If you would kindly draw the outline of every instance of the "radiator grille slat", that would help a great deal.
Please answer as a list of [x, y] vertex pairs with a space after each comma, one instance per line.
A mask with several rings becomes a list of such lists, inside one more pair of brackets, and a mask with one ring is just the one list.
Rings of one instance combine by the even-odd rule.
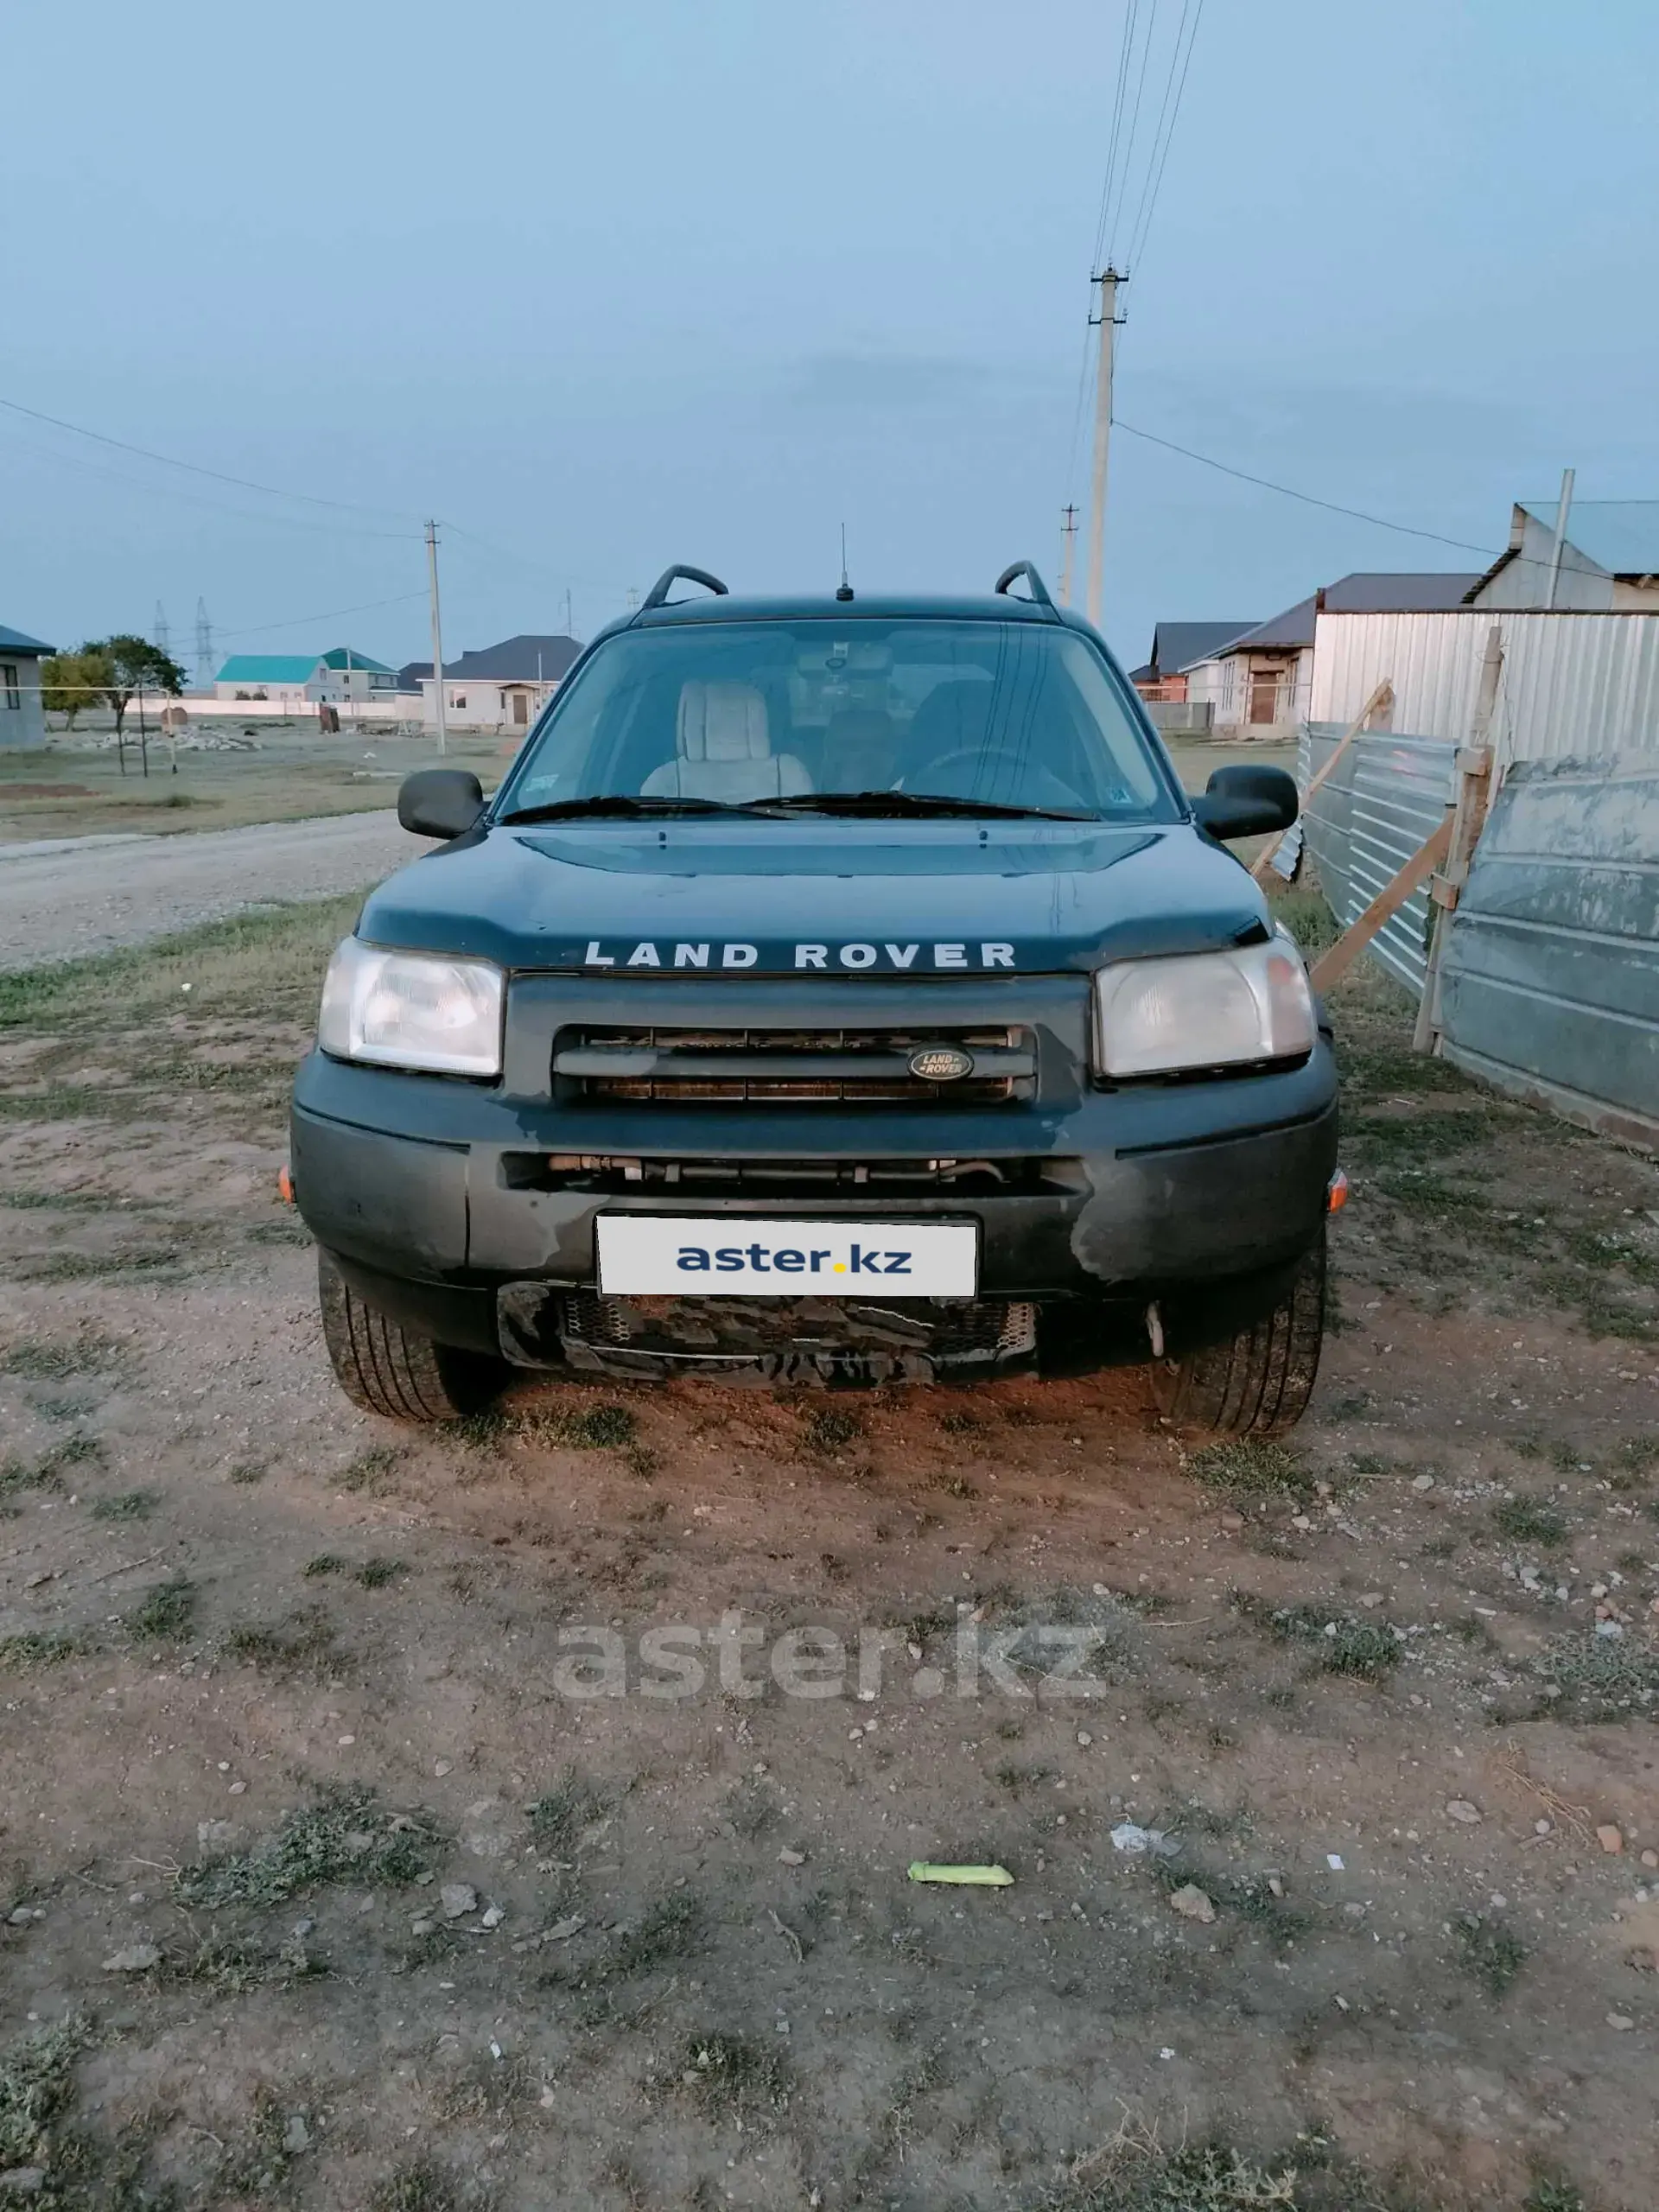
[[[552, 1070], [556, 1081], [586, 1096], [640, 1103], [871, 1103], [929, 1106], [1000, 1103], [1035, 1096], [1037, 1062], [1031, 1033], [1017, 1027], [731, 1029], [610, 1026], [565, 1030], [556, 1039]], [[910, 1073], [908, 1061], [917, 1052], [950, 1047], [968, 1054], [974, 1064], [967, 1075], [948, 1082], [931, 1081]]]

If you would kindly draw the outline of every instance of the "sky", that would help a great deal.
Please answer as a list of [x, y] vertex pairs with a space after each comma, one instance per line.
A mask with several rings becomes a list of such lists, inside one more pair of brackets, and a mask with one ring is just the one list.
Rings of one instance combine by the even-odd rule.
[[[289, 0], [278, 15], [194, 0], [60, 0], [10, 16], [0, 168], [0, 398], [281, 495], [157, 464], [0, 407], [0, 622], [65, 646], [118, 628], [153, 633], [158, 601], [187, 659], [203, 599], [219, 651], [311, 652], [345, 643], [392, 664], [430, 654], [423, 521], [439, 518], [446, 657], [527, 630], [591, 632], [674, 559], [710, 567], [743, 592], [834, 587], [843, 522], [855, 586], [975, 591], [1023, 556], [1056, 581], [1062, 505], [1087, 499], [1089, 296], [1128, 8], [1138, 22], [1117, 140], [1119, 257], [1145, 220], [1122, 304], [1107, 528], [1105, 632], [1133, 664], [1158, 620], [1262, 620], [1351, 569], [1477, 569], [1505, 543], [1511, 501], [1552, 497], [1567, 463], [1585, 499], [1658, 495], [1659, 6], [1633, 0], [1185, 0], [1192, 53], [1157, 191], [1149, 168], [1184, 0], [635, 0], [622, 8], [587, 0]], [[1468, 550], [1301, 505], [1136, 437], [1127, 425], [1332, 502], [1467, 543]]]

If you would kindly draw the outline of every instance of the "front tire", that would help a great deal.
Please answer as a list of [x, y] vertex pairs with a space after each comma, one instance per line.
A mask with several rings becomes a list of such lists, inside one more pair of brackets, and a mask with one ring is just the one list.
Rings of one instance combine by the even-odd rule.
[[510, 1374], [506, 1363], [441, 1344], [409, 1329], [365, 1301], [350, 1286], [329, 1253], [319, 1249], [319, 1299], [324, 1339], [337, 1381], [347, 1396], [364, 1410], [406, 1423], [428, 1425], [466, 1417], [487, 1408], [505, 1386]]
[[1306, 1410], [1317, 1377], [1324, 1330], [1326, 1258], [1324, 1229], [1317, 1243], [1306, 1255], [1285, 1297], [1265, 1318], [1218, 1344], [1204, 1347], [1178, 1360], [1160, 1360], [1153, 1369], [1154, 1395], [1161, 1414], [1176, 1426], [1205, 1429], [1222, 1436], [1277, 1436], [1294, 1427]]

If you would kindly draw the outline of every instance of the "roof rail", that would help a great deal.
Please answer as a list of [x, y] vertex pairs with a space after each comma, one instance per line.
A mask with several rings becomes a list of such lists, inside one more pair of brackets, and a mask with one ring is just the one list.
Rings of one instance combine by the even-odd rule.
[[997, 579], [995, 590], [997, 594], [1009, 594], [1009, 588], [1016, 579], [1024, 576], [1029, 584], [1029, 595], [1033, 602], [1053, 609], [1053, 601], [1037, 569], [1030, 561], [1021, 560], [1010, 564]]
[[682, 579], [702, 585], [715, 595], [728, 595], [728, 588], [721, 581], [705, 570], [688, 565], [677, 563], [666, 569], [653, 586], [643, 602], [642, 613], [667, 604], [669, 592], [674, 582]]

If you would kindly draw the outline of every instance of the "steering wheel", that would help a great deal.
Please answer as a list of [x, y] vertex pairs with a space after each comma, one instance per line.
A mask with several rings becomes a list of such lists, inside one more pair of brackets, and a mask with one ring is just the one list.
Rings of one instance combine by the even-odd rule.
[[[904, 786], [920, 794], [928, 794], [926, 779], [963, 764], [976, 781], [988, 769], [994, 783], [997, 769], [1004, 770], [1015, 781], [1029, 772], [1030, 763], [1001, 747], [957, 747], [933, 756], [912, 776], [906, 774]], [[967, 797], [971, 795], [965, 791], [944, 791], [935, 796]]]
[[[934, 756], [912, 775], [906, 774], [902, 787], [920, 795], [930, 793], [930, 779], [945, 776], [960, 764], [967, 768], [970, 782], [980, 783], [983, 777], [994, 791], [1000, 775], [1007, 777], [1006, 789], [1018, 790], [1022, 784], [1035, 793], [1026, 804], [1087, 810], [1082, 797], [1045, 766], [1001, 747], [957, 747]], [[933, 790], [931, 796], [967, 798], [975, 795], [967, 791], [950, 791], [948, 785], [943, 791]]]

